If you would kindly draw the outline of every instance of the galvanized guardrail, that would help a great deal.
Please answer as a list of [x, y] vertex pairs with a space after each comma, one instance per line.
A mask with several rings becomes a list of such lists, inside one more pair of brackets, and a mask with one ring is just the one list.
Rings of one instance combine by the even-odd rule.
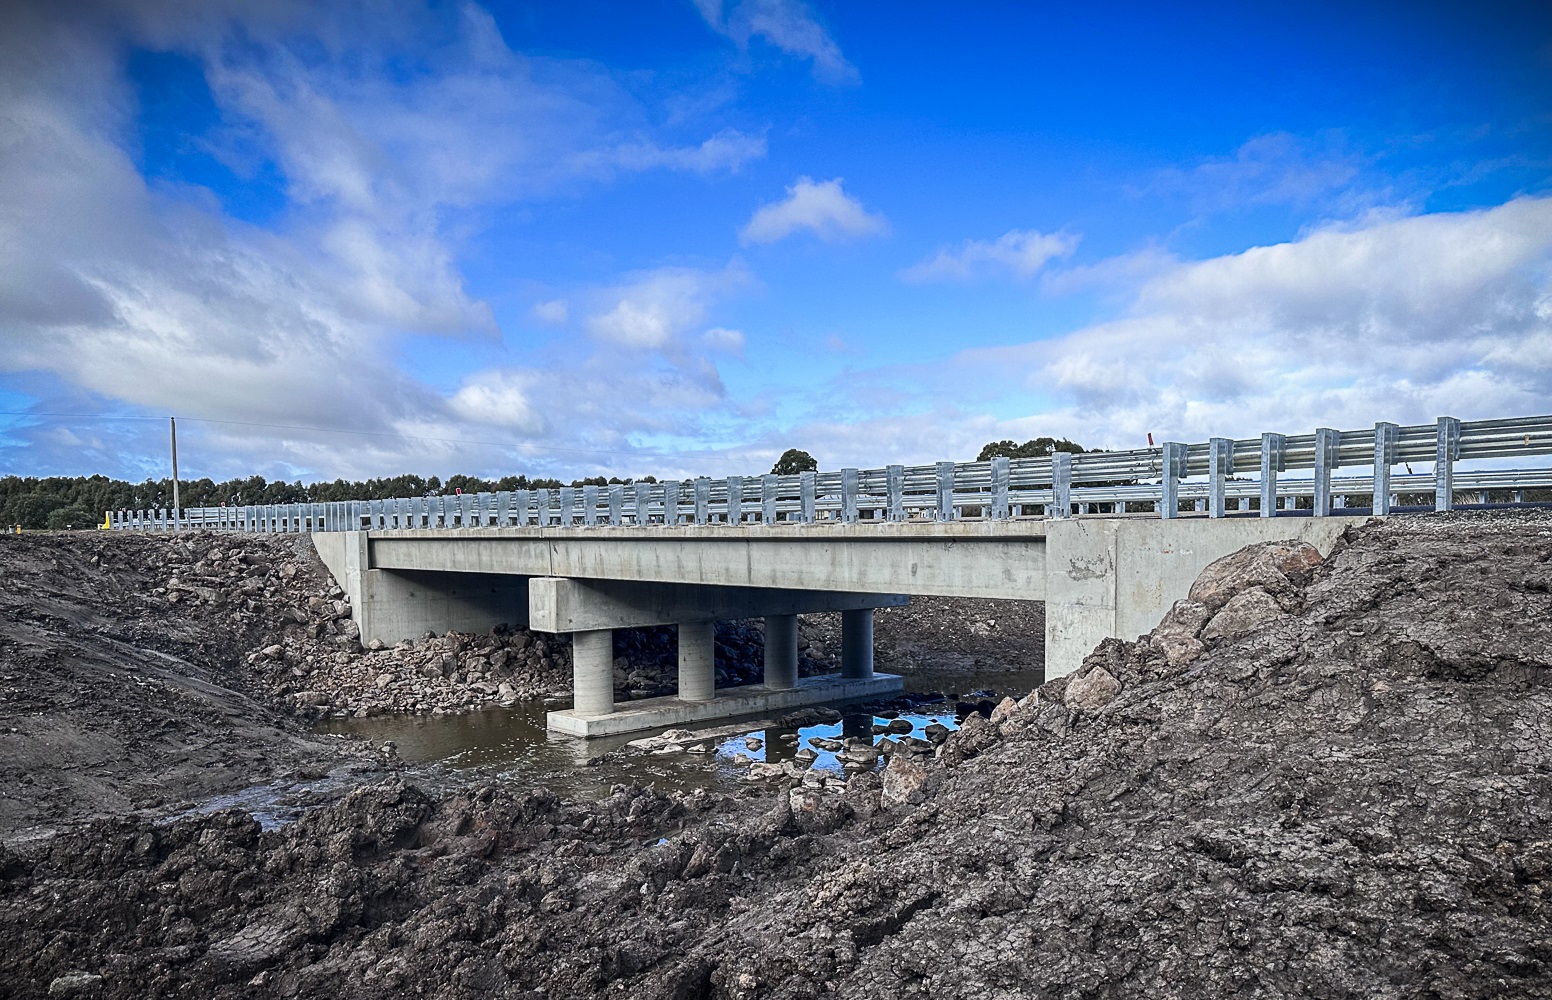
[[[1153, 448], [980, 462], [746, 477], [371, 500], [162, 510], [108, 511], [106, 522], [113, 529], [165, 531], [202, 529], [277, 532], [373, 529], [741, 523], [789, 523], [936, 520], [1127, 513], [1141, 507], [1168, 518], [1180, 516], [1183, 504], [1217, 518], [1253, 509], [1265, 518], [1309, 502], [1308, 512], [1318, 517], [1352, 508], [1387, 514], [1405, 495], [1432, 494], [1434, 510], [1452, 510], [1459, 494], [1509, 493], [1511, 502], [1523, 502], [1525, 490], [1552, 487], [1552, 468], [1456, 471], [1457, 461], [1552, 455], [1552, 415], [1466, 422], [1444, 416], [1433, 424], [1405, 426], [1382, 422], [1371, 429], [1344, 431], [1322, 428], [1309, 435], [1262, 434], [1259, 439], [1214, 438], [1200, 445], [1169, 442]], [[1393, 474], [1394, 466], [1433, 462], [1432, 473]], [[1369, 470], [1363, 477], [1336, 477], [1335, 469], [1362, 466]], [[1310, 470], [1310, 478], [1286, 478], [1284, 472]]]

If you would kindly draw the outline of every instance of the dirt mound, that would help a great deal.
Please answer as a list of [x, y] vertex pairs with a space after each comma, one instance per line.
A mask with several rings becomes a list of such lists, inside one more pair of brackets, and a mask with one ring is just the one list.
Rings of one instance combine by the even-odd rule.
[[377, 786], [267, 834], [238, 811], [158, 826], [142, 820], [112, 821], [0, 858], [0, 982], [17, 995], [400, 996], [496, 997], [1303, 996], [1371, 998], [1536, 996], [1552, 992], [1552, 840], [1552, 527], [1546, 517], [1400, 518], [1351, 533], [1324, 562], [1295, 546], [1260, 547], [1219, 563], [1156, 631], [1138, 643], [1106, 642], [1077, 674], [969, 722], [932, 763], [901, 755], [836, 795], [800, 787], [750, 799], [618, 789], [604, 804], [577, 806], [539, 792], [484, 789], [437, 803], [403, 784]]
[[0, 833], [12, 837], [32, 826], [191, 800], [284, 774], [316, 775], [355, 757], [337, 747], [312, 740], [265, 696], [265, 683], [244, 664], [245, 653], [277, 629], [276, 608], [304, 602], [307, 594], [324, 587], [303, 540], [276, 538], [231, 547], [212, 534], [172, 538], [78, 532], [61, 535], [0, 535]]

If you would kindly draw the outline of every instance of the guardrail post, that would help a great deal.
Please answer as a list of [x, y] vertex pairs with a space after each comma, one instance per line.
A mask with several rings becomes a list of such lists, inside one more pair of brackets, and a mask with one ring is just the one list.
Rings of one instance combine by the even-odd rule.
[[575, 513], [576, 491], [574, 487], [561, 487], [558, 492], [559, 508], [559, 524], [564, 527], [572, 527], [575, 522]]
[[651, 483], [637, 482], [633, 485], [634, 503], [634, 522], [637, 526], [650, 524], [650, 499]]
[[904, 504], [904, 466], [900, 464], [887, 465], [886, 474], [887, 498], [887, 520], [892, 521], [902, 521], [906, 519]]
[[1332, 473], [1338, 461], [1338, 454], [1340, 443], [1340, 432], [1330, 428], [1316, 428], [1314, 480], [1313, 516], [1328, 516], [1332, 509], [1331, 483]]
[[1448, 511], [1454, 509], [1453, 492], [1453, 464], [1460, 456], [1460, 421], [1452, 417], [1439, 417], [1438, 422], [1435, 465], [1435, 511]]
[[1399, 427], [1396, 423], [1376, 422], [1375, 427], [1375, 443], [1373, 467], [1372, 514], [1385, 515], [1390, 513], [1391, 501], [1391, 472], [1399, 439]]
[[510, 516], [511, 496], [509, 491], [496, 491], [495, 496], [495, 525], [503, 528], [509, 525]]
[[549, 496], [550, 492], [548, 488], [539, 488], [534, 491], [536, 514], [536, 523], [541, 527], [546, 527], [550, 525], [550, 507]]
[[991, 506], [991, 518], [999, 520], [1008, 519], [1010, 515], [1009, 500], [1010, 459], [1006, 456], [995, 456], [990, 463], [992, 501]]
[[804, 471], [799, 474], [800, 494], [800, 519], [803, 524], [814, 523], [816, 519], [817, 485], [817, 473], [813, 471]]
[[1233, 440], [1221, 437], [1213, 437], [1209, 443], [1209, 485], [1208, 510], [1210, 518], [1223, 518], [1226, 514], [1226, 479], [1233, 471]]
[[680, 496], [681, 484], [677, 481], [663, 483], [664, 501], [664, 525], [677, 525], [681, 523], [680, 512]]
[[1179, 480], [1184, 476], [1187, 456], [1187, 445], [1176, 442], [1165, 442], [1162, 447], [1162, 469], [1160, 511], [1161, 517], [1167, 519], [1177, 518], [1179, 514], [1179, 499], [1178, 490]]
[[858, 518], [858, 501], [860, 474], [856, 468], [842, 468], [842, 521], [848, 523], [856, 522]]
[[622, 484], [610, 484], [608, 495], [608, 521], [611, 526], [621, 526], [623, 522], [624, 488]]
[[736, 525], [742, 523], [743, 501], [743, 476], [729, 476], [726, 480], [726, 487], [727, 493], [725, 519], [728, 524]]
[[[1058, 451], [1052, 453], [1052, 475], [1053, 505], [1047, 512], [1047, 516], [1063, 519], [1071, 515], [1072, 464], [1073, 456], [1070, 452]], [[1088, 513], [1085, 508], [1082, 513]]]
[[774, 474], [767, 474], [762, 477], [761, 489], [762, 521], [766, 524], [775, 524], [778, 518], [777, 509], [777, 497], [778, 477]]
[[599, 489], [597, 485], [585, 485], [583, 489], [583, 523], [588, 526], [595, 526], [597, 522], [597, 512]]
[[937, 489], [937, 520], [947, 521], [955, 519], [956, 513], [953, 503], [953, 493], [955, 462], [937, 462], [936, 467]]
[[1278, 472], [1285, 471], [1286, 436], [1278, 433], [1263, 433], [1261, 437], [1260, 478], [1260, 517], [1267, 518], [1276, 516], [1278, 498], [1277, 483]]
[[710, 493], [711, 481], [705, 477], [697, 477], [693, 482], [694, 502], [694, 524], [703, 525], [708, 522], [710, 515]]

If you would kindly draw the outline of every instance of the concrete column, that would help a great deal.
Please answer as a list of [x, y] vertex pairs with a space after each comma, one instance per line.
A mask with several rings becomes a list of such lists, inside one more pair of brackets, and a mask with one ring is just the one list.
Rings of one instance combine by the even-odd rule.
[[713, 700], [715, 695], [715, 621], [682, 622], [678, 626], [678, 696], [682, 701], [705, 702]]
[[613, 683], [613, 654], [612, 629], [573, 633], [574, 710], [580, 715], [587, 716], [605, 715], [614, 712]]
[[873, 676], [873, 609], [842, 611], [842, 677], [850, 679], [865, 679]]
[[787, 690], [796, 687], [798, 672], [798, 625], [796, 615], [776, 615], [765, 617], [764, 672], [763, 678], [765, 686], [775, 689]]

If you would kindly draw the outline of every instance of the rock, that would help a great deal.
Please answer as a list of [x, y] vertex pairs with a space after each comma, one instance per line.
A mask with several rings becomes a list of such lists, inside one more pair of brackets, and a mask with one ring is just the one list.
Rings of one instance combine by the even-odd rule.
[[881, 804], [887, 810], [903, 805], [921, 802], [925, 796], [925, 788], [928, 776], [926, 768], [912, 760], [908, 754], [891, 754], [882, 775]]
[[1200, 637], [1203, 642], [1207, 642], [1240, 636], [1256, 630], [1285, 615], [1276, 599], [1264, 589], [1258, 587], [1241, 591], [1228, 600], [1212, 618], [1202, 631]]
[[766, 779], [784, 777], [786, 772], [780, 763], [773, 763], [757, 761], [749, 765], [749, 778], [754, 779]]
[[809, 744], [816, 749], [827, 752], [835, 753], [844, 749], [844, 745], [841, 741], [833, 739], [821, 737], [813, 737], [809, 739]]
[[1252, 545], [1215, 561], [1204, 569], [1190, 589], [1189, 599], [1205, 606], [1209, 612], [1215, 612], [1237, 593], [1256, 587], [1275, 593], [1288, 589], [1291, 578], [1306, 575], [1322, 561], [1319, 551], [1306, 542], [1289, 541], [1263, 543]]
[[52, 997], [71, 997], [88, 995], [96, 992], [97, 988], [103, 981], [104, 976], [81, 971], [72, 971], [57, 977], [50, 982], [46, 992]]
[[925, 727], [924, 734], [929, 741], [936, 744], [940, 744], [947, 739], [950, 734], [953, 730], [943, 724], [934, 722]]
[[890, 721], [885, 728], [888, 733], [907, 734], [913, 731], [914, 727], [913, 723], [908, 720], [896, 718]]
[[1097, 710], [1112, 701], [1121, 692], [1121, 684], [1105, 667], [1095, 667], [1085, 675], [1073, 678], [1067, 685], [1063, 701], [1068, 707], [1089, 710]]
[[261, 653], [265, 658], [276, 659], [283, 657], [285, 651], [284, 646], [277, 644], [272, 644], [262, 648]]
[[991, 724], [998, 725], [1007, 720], [1018, 708], [1017, 702], [1011, 697], [1006, 697], [994, 708], [989, 718]]

